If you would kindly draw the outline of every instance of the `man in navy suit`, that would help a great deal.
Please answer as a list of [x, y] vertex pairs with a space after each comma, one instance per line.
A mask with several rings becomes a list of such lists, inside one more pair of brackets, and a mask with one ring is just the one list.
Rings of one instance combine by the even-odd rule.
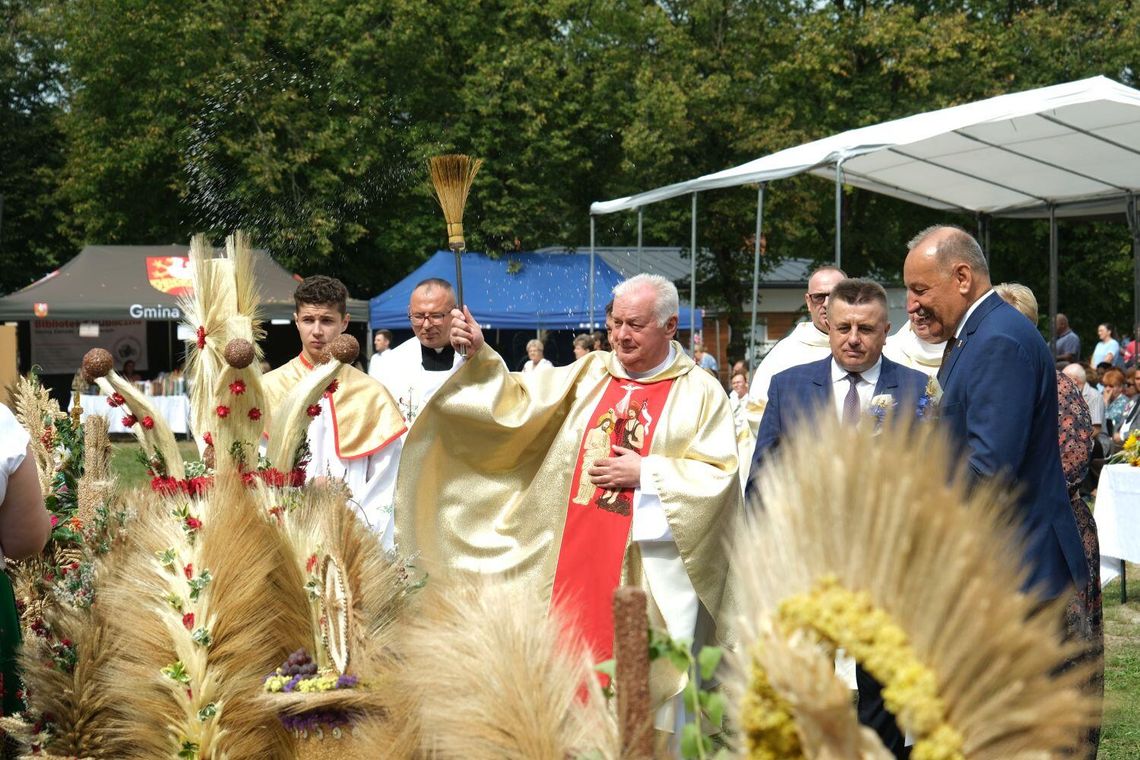
[[968, 476], [975, 480], [998, 478], [1012, 484], [1019, 494], [1015, 507], [1024, 541], [1024, 561], [1029, 574], [1025, 585], [1047, 599], [1072, 594], [1087, 582], [1087, 569], [1060, 462], [1058, 445], [1056, 372], [1050, 351], [1036, 328], [992, 290], [987, 263], [975, 238], [957, 227], [938, 226], [926, 229], [911, 241], [904, 266], [904, 278], [908, 291], [908, 312], [926, 317], [935, 340], [947, 340], [947, 349], [938, 377], [943, 387], [940, 418], [968, 458]]
[[[809, 427], [818, 414], [836, 414], [844, 424], [858, 425], [874, 396], [889, 395], [897, 406], [894, 414], [913, 415], [926, 388], [927, 376], [921, 372], [901, 366], [881, 355], [889, 330], [886, 292], [879, 284], [867, 279], [842, 279], [831, 290], [827, 314], [831, 357], [791, 368], [775, 374], [769, 388], [768, 404], [761, 422], [750, 475], [749, 488], [766, 455], [778, 445], [781, 438], [797, 427]], [[858, 714], [860, 722], [876, 731], [885, 746], [897, 758], [907, 757], [904, 739], [893, 717], [885, 708], [878, 683], [857, 665], [855, 673], [859, 696]]]
[[923, 373], [902, 366], [881, 355], [890, 328], [885, 290], [874, 281], [863, 279], [843, 279], [832, 288], [828, 309], [829, 336], [832, 355], [824, 359], [790, 368], [775, 375], [770, 386], [768, 403], [759, 428], [751, 475], [755, 475], [764, 459], [782, 438], [798, 426], [810, 426], [814, 416], [822, 409], [829, 410], [845, 423], [857, 424], [874, 396], [889, 394], [900, 407], [895, 413], [912, 413], [925, 390], [927, 378]]

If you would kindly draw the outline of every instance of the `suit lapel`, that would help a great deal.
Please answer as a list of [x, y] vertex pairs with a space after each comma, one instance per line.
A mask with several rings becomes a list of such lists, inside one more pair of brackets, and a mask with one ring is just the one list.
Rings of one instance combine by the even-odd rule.
[[833, 385], [831, 377], [831, 357], [820, 361], [812, 379], [812, 387], [816, 397], [812, 400], [815, 404], [831, 402], [833, 390]]
[[898, 387], [898, 378], [896, 365], [885, 357], [882, 357], [881, 361], [879, 378], [873, 393], [875, 396], [887, 393]]
[[945, 388], [950, 378], [955, 366], [972, 334], [976, 331], [985, 317], [1003, 302], [1000, 296], [995, 292], [984, 298], [968, 319], [947, 360], [936, 375], [941, 386]]

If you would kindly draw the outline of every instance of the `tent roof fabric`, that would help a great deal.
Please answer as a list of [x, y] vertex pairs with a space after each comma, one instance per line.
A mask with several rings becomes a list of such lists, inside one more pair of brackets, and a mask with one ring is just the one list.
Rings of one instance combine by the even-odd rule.
[[[168, 321], [181, 319], [176, 295], [160, 289], [160, 285], [170, 286], [189, 278], [186, 258], [189, 248], [185, 245], [148, 246], [88, 245], [74, 258], [55, 271], [29, 286], [0, 299], [0, 320], [30, 320], [38, 318], [86, 321], [120, 319], [138, 319]], [[290, 319], [295, 308], [292, 297], [298, 281], [263, 250], [254, 250], [254, 271], [260, 288], [263, 316], [268, 319]], [[368, 305], [364, 300], [349, 300], [349, 313], [363, 320]], [[159, 275], [160, 271], [171, 275], [171, 281], [164, 281]]]
[[[463, 253], [464, 299], [473, 316], [486, 329], [527, 329], [576, 330], [589, 328], [589, 256], [585, 253], [506, 253], [495, 259], [480, 253]], [[437, 251], [430, 259], [391, 288], [370, 300], [370, 324], [372, 328], [408, 329], [407, 309], [411, 292], [419, 282], [434, 277], [455, 283], [454, 255], [448, 251]], [[594, 326], [604, 325], [604, 309], [612, 289], [625, 278], [599, 256], [595, 260], [595, 301]], [[688, 306], [681, 306], [679, 329], [688, 329], [689, 318]], [[702, 326], [698, 309], [696, 327]]]
[[998, 216], [1047, 217], [1052, 205], [1059, 216], [1123, 213], [1129, 193], [1140, 193], [1140, 92], [1103, 76], [1001, 96], [856, 129], [774, 153], [722, 171], [620, 199], [591, 204], [591, 215], [609, 214], [700, 191], [766, 182], [808, 172], [834, 180], [837, 162], [845, 183], [937, 209], [977, 212]]

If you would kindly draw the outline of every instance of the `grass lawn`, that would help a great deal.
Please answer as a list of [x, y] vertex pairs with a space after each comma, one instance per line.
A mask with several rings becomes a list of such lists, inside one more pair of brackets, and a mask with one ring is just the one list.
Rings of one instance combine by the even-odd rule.
[[[1128, 577], [1130, 582], [1129, 601], [1121, 606], [1119, 580], [1113, 581], [1104, 589], [1103, 598], [1105, 625], [1106, 665], [1104, 722], [1098, 759], [1103, 760], [1135, 760], [1140, 757], [1140, 566], [1128, 565]], [[131, 441], [114, 443], [112, 466], [123, 486], [143, 485], [149, 480], [145, 467], [138, 459], [139, 445]], [[192, 442], [179, 442], [184, 458], [197, 458], [196, 448]]]
[[1105, 700], [1104, 723], [1098, 757], [1103, 760], [1133, 760], [1140, 756], [1140, 565], [1128, 565], [1129, 601], [1121, 606], [1119, 579], [1105, 587], [1103, 597], [1105, 625]]
[[[140, 460], [139, 455], [141, 449], [134, 439], [113, 442], [111, 465], [112, 470], [118, 477], [120, 483], [123, 487], [128, 488], [148, 483], [150, 479], [147, 474], [145, 464]], [[196, 444], [191, 441], [179, 441], [178, 445], [184, 459], [198, 459]]]

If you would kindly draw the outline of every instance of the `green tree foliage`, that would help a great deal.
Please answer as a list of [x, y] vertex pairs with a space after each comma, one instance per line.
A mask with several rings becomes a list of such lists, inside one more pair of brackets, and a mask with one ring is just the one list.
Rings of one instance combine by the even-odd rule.
[[[202, 229], [219, 236], [240, 225], [293, 271], [337, 273], [361, 296], [391, 285], [446, 241], [442, 219], [427, 187], [423, 161], [439, 151], [467, 152], [487, 159], [467, 209], [468, 247], [492, 252], [587, 243], [589, 204], [710, 172], [835, 132], [994, 95], [1101, 73], [1133, 85], [1140, 62], [1140, 23], [1131, 0], [1054, 1], [720, 0], [549, 0], [265, 0], [183, 3], [166, 0], [0, 0], [7, 27], [0, 63], [6, 96], [0, 133], [1, 187], [8, 198], [0, 249], [18, 265], [3, 274], [9, 290], [71, 255], [81, 243], [177, 242]], [[731, 353], [740, 353], [750, 292], [756, 188], [704, 193], [698, 203], [700, 302], [728, 309], [735, 329]], [[1123, 228], [1105, 224], [1065, 224], [1060, 301], [1087, 342], [1098, 319], [1127, 322], [1131, 307]], [[844, 264], [850, 273], [897, 279], [906, 238], [944, 215], [850, 188], [843, 193]], [[828, 261], [833, 255], [833, 184], [804, 176], [771, 184], [766, 204], [767, 267], [783, 256]], [[1042, 224], [1004, 221], [994, 225], [995, 273], [1028, 278], [1044, 303]], [[645, 242], [650, 245], [685, 245], [689, 242], [690, 198], [681, 198], [645, 209]], [[599, 244], [634, 244], [635, 214], [599, 218]]]
[[35, 33], [32, 4], [16, 0], [0, 0], [0, 262], [0, 292], [11, 292], [52, 270], [66, 245], [56, 232], [58, 210], [53, 199], [55, 176], [63, 159], [63, 137], [57, 124], [59, 98], [57, 62], [51, 43]]

